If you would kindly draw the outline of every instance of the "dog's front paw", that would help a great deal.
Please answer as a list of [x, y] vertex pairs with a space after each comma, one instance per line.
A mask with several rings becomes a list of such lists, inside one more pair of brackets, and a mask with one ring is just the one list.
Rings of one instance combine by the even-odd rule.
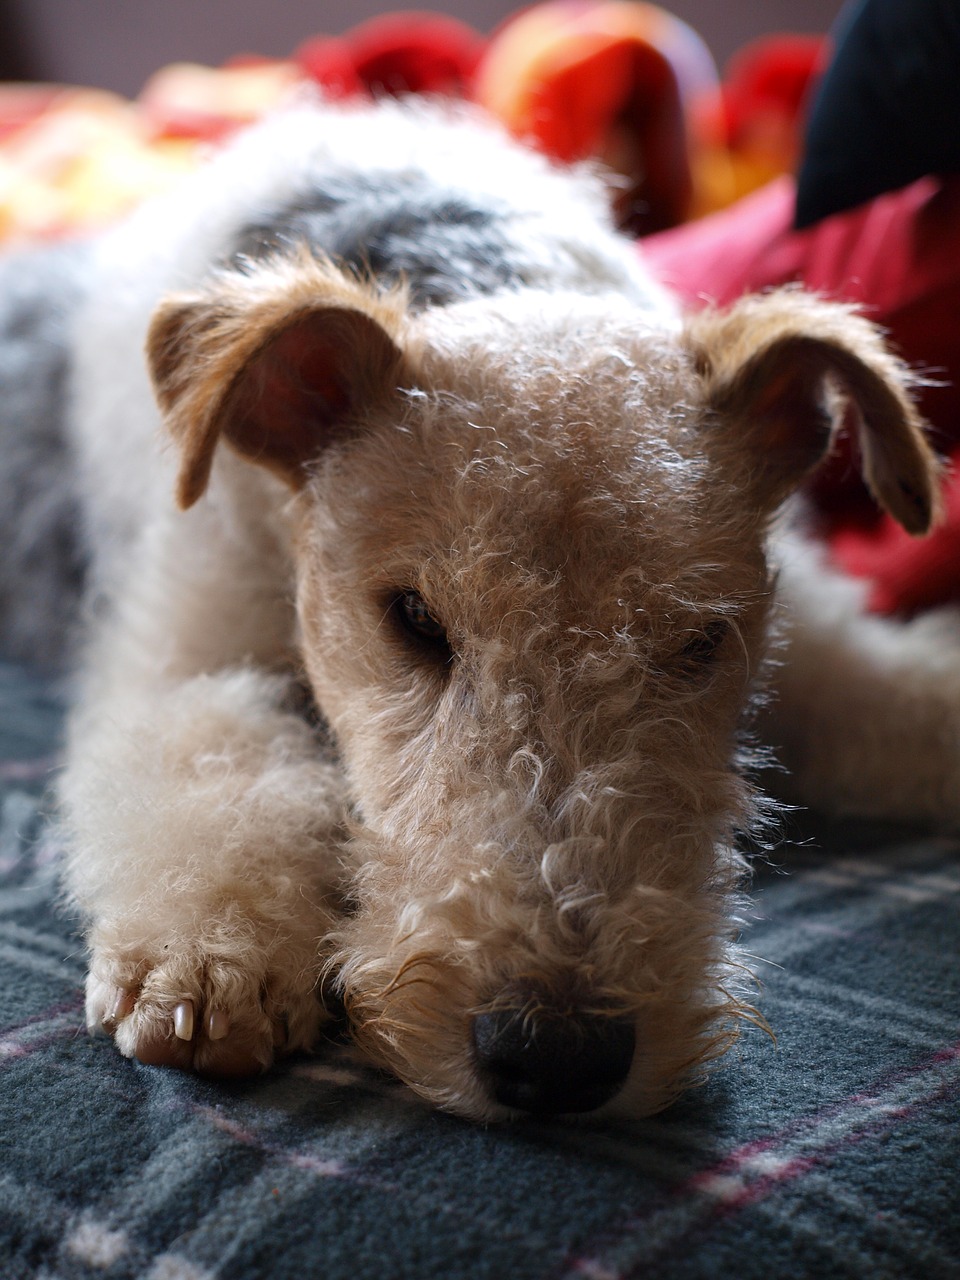
[[281, 952], [291, 950], [283, 947], [271, 954], [252, 944], [228, 956], [194, 943], [171, 942], [154, 953], [94, 942], [86, 988], [86, 1017], [89, 1030], [111, 1034], [122, 1054], [148, 1064], [174, 1067], [216, 1077], [245, 1077], [268, 1069], [276, 1055], [312, 1046], [325, 1015], [317, 993], [316, 963]]

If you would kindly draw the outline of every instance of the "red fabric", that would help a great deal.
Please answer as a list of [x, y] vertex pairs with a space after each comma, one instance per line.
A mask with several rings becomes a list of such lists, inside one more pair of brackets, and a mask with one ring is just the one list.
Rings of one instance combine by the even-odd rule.
[[346, 40], [318, 35], [303, 43], [294, 53], [293, 61], [298, 64], [310, 79], [323, 88], [331, 98], [340, 98], [364, 92], [364, 86], [356, 68], [352, 49]]
[[728, 143], [733, 146], [741, 145], [752, 134], [764, 129], [769, 117], [786, 120], [795, 128], [801, 127], [810, 90], [825, 62], [827, 43], [824, 37], [787, 34], [763, 37], [747, 45], [732, 57], [726, 69], [722, 92]]
[[[927, 178], [798, 233], [792, 229], [793, 181], [782, 179], [717, 214], [645, 239], [644, 252], [656, 273], [691, 304], [728, 303], [744, 293], [797, 280], [831, 298], [855, 302], [884, 327], [904, 358], [941, 384], [920, 390], [920, 408], [933, 426], [936, 446], [960, 460], [960, 177]], [[955, 479], [948, 489], [947, 518], [942, 528], [925, 541], [914, 541], [872, 505], [846, 452], [842, 449], [816, 482], [813, 490], [837, 561], [850, 571], [872, 579], [871, 606], [879, 612], [906, 614], [960, 599], [960, 489]]]
[[339, 39], [322, 36], [307, 41], [296, 52], [293, 59], [330, 94], [343, 96], [358, 92], [397, 95], [416, 92], [465, 96], [487, 41], [467, 24], [435, 13], [414, 11], [387, 14], [356, 26]]
[[[912, 540], [887, 516], [872, 529], [838, 528], [830, 541], [834, 560], [849, 573], [871, 580], [867, 608], [876, 613], [909, 617], [938, 605], [960, 602], [960, 476], [955, 467], [945, 488], [946, 515], [943, 523], [927, 539]], [[960, 455], [955, 455], [955, 463], [960, 461]]]

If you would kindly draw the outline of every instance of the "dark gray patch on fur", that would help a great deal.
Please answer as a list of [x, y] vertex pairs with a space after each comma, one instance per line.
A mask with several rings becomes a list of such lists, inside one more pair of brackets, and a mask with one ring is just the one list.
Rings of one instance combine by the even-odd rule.
[[86, 561], [82, 545], [80, 503], [75, 488], [75, 467], [65, 431], [66, 384], [69, 370], [68, 321], [82, 296], [86, 250], [79, 246], [57, 246], [0, 258], [0, 555], [0, 657], [52, 668], [65, 662], [68, 636], [78, 613]]
[[307, 247], [362, 275], [371, 275], [389, 285], [406, 281], [414, 306], [444, 305], [480, 294], [492, 293], [520, 279], [511, 261], [509, 245], [499, 227], [502, 211], [494, 205], [483, 207], [459, 191], [439, 188], [427, 176], [414, 172], [403, 174], [346, 173], [325, 177], [323, 186], [302, 194], [296, 199], [243, 230], [231, 259], [242, 270], [245, 264]]

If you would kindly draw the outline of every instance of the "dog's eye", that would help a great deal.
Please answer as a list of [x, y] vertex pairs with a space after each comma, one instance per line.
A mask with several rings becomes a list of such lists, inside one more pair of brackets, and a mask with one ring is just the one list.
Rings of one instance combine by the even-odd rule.
[[685, 674], [693, 676], [709, 668], [716, 658], [730, 630], [730, 624], [727, 619], [717, 618], [706, 624], [703, 628], [692, 633], [677, 654], [675, 660], [676, 667]]
[[419, 639], [439, 649], [448, 649], [447, 633], [443, 626], [433, 615], [419, 592], [411, 589], [399, 593], [394, 602], [394, 610], [403, 627], [410, 633]]

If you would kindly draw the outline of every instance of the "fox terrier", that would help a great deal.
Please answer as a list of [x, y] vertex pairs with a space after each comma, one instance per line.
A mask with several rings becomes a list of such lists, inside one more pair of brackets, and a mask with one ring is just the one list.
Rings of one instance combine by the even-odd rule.
[[[843, 307], [788, 289], [684, 318], [611, 224], [601, 176], [556, 168], [463, 111], [384, 103], [370, 108], [302, 105], [251, 131], [191, 180], [94, 244], [80, 268], [55, 271], [69, 293], [65, 452], [86, 548], [86, 638], [61, 790], [68, 894], [88, 923], [87, 1019], [130, 1057], [228, 1078], [265, 1069], [279, 1053], [312, 1047], [338, 1009], [362, 1053], [438, 1106], [484, 1122], [526, 1112], [647, 1114], [667, 1105], [756, 1015], [736, 941], [745, 862], [737, 841], [770, 814], [752, 775], [766, 742], [788, 766], [797, 796], [830, 811], [940, 822], [959, 815], [960, 754], [941, 686], [958, 658], [927, 623], [900, 627], [864, 616], [858, 587], [827, 570], [800, 531], [796, 493], [846, 420], [855, 426], [865, 478], [880, 504], [914, 534], [937, 517], [939, 469], [909, 398], [910, 377], [866, 320]], [[24, 517], [19, 525], [64, 522], [63, 507]]]

